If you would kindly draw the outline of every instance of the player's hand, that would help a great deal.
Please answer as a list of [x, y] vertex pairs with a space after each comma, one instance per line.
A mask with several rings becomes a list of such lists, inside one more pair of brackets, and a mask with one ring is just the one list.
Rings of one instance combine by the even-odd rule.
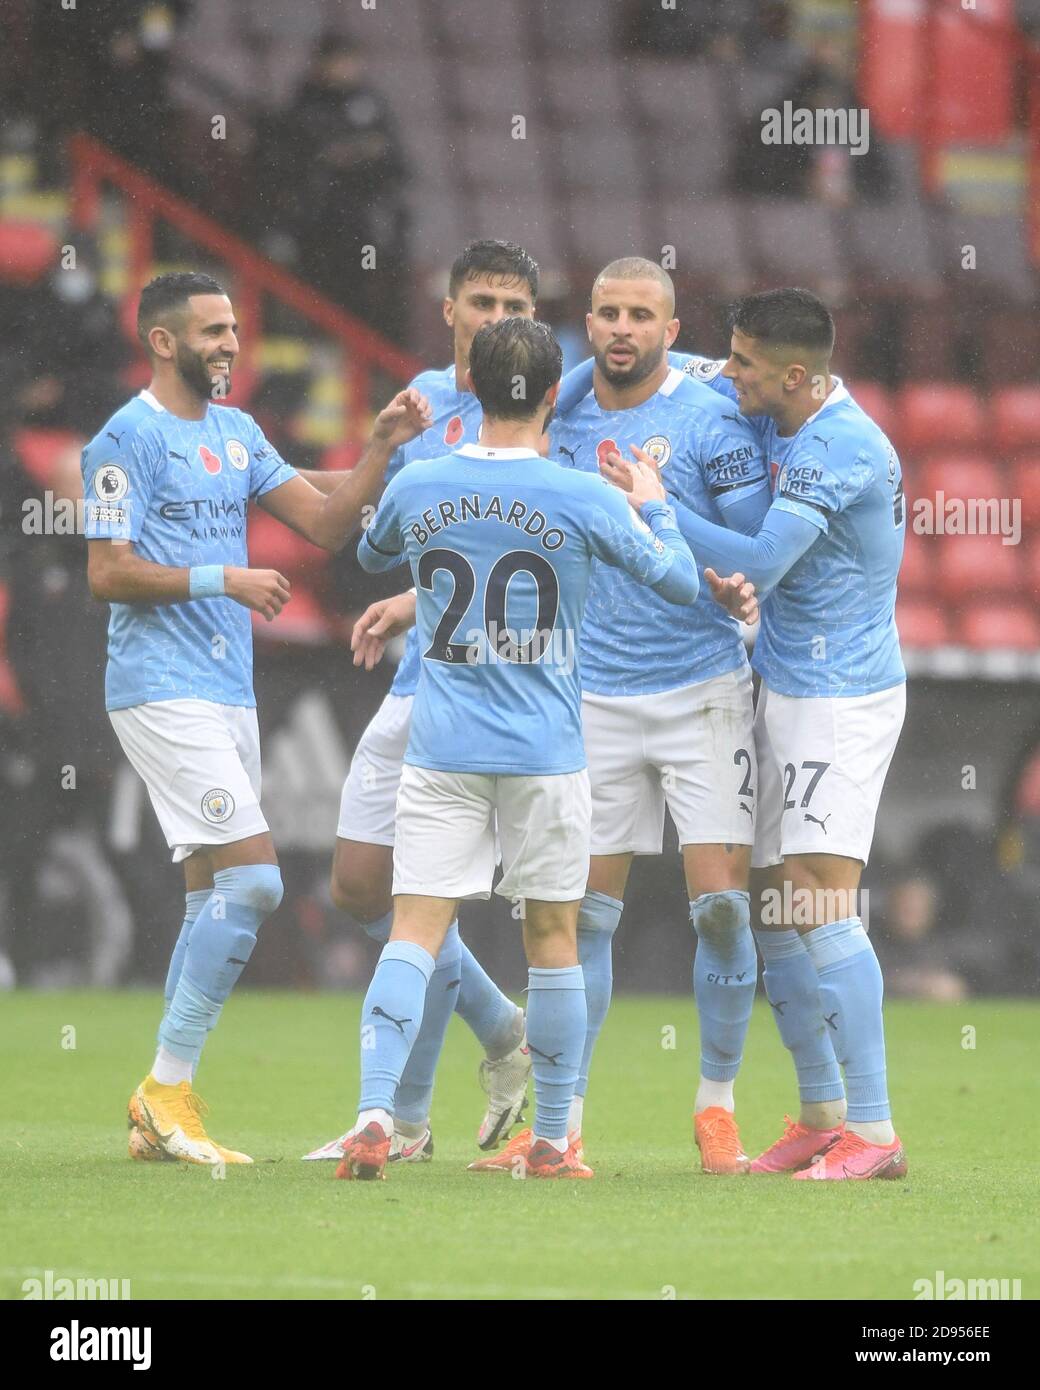
[[396, 394], [377, 416], [372, 429], [372, 438], [394, 449], [416, 437], [433, 424], [433, 415], [429, 400], [413, 386]]
[[759, 606], [754, 585], [739, 572], [722, 579], [713, 569], [705, 567], [704, 574], [711, 588], [713, 598], [732, 616], [749, 625], [757, 622], [759, 617]]
[[291, 586], [289, 580], [275, 570], [231, 567], [224, 566], [225, 594], [245, 607], [262, 614], [267, 621], [272, 621], [291, 598]]
[[415, 623], [416, 597], [414, 593], [409, 592], [372, 603], [355, 623], [351, 637], [354, 666], [364, 665], [366, 671], [371, 671], [381, 660], [388, 640], [408, 630]]
[[[660, 484], [660, 470], [650, 455], [637, 446], [629, 446], [635, 461], [625, 461], [617, 451], [610, 451], [600, 463], [600, 473], [609, 481], [627, 493], [631, 493], [635, 482], [637, 467], [641, 466], [650, 471]], [[662, 484], [659, 495], [655, 493], [653, 500], [665, 500], [665, 492]], [[645, 496], [637, 503], [633, 501], [633, 505], [637, 508], [650, 498]]]

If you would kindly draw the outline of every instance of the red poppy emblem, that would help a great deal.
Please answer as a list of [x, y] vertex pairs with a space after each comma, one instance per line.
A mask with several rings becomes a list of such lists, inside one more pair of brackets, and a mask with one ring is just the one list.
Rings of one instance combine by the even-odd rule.
[[771, 490], [775, 495], [778, 474], [780, 469], [780, 463], [773, 461], [769, 464], [770, 474], [770, 482]]
[[449, 446], [455, 445], [462, 437], [464, 432], [464, 428], [461, 416], [455, 415], [449, 421], [446, 426], [444, 433], [444, 443]]
[[597, 447], [597, 459], [600, 464], [605, 463], [608, 453], [620, 453], [619, 447], [615, 440], [609, 438], [600, 441]]
[[199, 444], [199, 454], [202, 461], [203, 465], [207, 472], [214, 475], [220, 473], [222, 466], [221, 459], [204, 445]]

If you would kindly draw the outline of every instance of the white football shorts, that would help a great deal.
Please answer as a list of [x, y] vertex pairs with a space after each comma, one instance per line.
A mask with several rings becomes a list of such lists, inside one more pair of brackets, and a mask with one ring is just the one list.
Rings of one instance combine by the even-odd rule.
[[395, 839], [394, 826], [395, 811], [404, 755], [408, 741], [414, 697], [387, 694], [359, 740], [342, 790], [337, 834], [338, 838], [392, 847]]
[[592, 792], [592, 855], [658, 854], [662, 851], [666, 804], [677, 828], [680, 844], [752, 844], [754, 840], [756, 778], [751, 671], [747, 665], [702, 682], [656, 694], [618, 697], [584, 693], [582, 699], [583, 732]]
[[773, 866], [789, 855], [822, 853], [850, 857], [867, 863], [883, 787], [905, 717], [906, 684], [864, 696], [842, 697], [792, 697], [770, 691], [763, 681], [759, 691], [755, 727], [759, 780], [758, 822], [752, 860], [754, 868]]
[[181, 862], [197, 849], [236, 842], [269, 830], [260, 808], [261, 772], [259, 735], [256, 708], [223, 705], [197, 699], [176, 699], [146, 703], [108, 713], [125, 755], [144, 782], [174, 862]]
[[439, 771], [403, 764], [397, 803], [393, 893], [461, 899], [490, 897], [497, 859], [496, 820], [504, 873], [494, 892], [506, 898], [569, 902], [584, 897], [589, 866], [590, 797], [588, 771], [548, 776], [513, 776]]

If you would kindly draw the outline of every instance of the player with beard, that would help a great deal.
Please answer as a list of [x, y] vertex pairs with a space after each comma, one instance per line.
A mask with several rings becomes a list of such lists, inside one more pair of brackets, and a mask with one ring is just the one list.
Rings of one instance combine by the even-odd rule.
[[[697, 946], [692, 978], [701, 1024], [701, 1075], [695, 1102], [695, 1133], [704, 1172], [739, 1173], [748, 1167], [735, 1120], [733, 1091], [754, 997], [757, 968], [749, 917], [748, 872], [754, 825], [755, 777], [751, 676], [737, 622], [705, 593], [689, 608], [678, 609], [639, 587], [625, 574], [594, 562], [581, 636], [582, 714], [592, 793], [592, 856], [589, 881], [578, 918], [578, 945], [587, 998], [587, 1031], [568, 1129], [578, 1153], [591, 1054], [606, 1015], [612, 990], [612, 936], [618, 925], [633, 855], [661, 853], [666, 803], [679, 830]], [[609, 264], [595, 280], [587, 326], [595, 357], [591, 391], [571, 392], [567, 412], [553, 421], [552, 454], [564, 466], [595, 473], [600, 459], [635, 446], [656, 466], [668, 491], [710, 518], [748, 531], [757, 527], [769, 499], [764, 457], [752, 431], [723, 396], [670, 366], [665, 355], [678, 333], [672, 282], [660, 266], [638, 257]], [[510, 1171], [532, 1142], [526, 1129], [501, 1151], [471, 1165], [476, 1171]], [[387, 601], [379, 627], [370, 627], [370, 609], [357, 626], [362, 650], [370, 631], [394, 631], [411, 617], [406, 599]]]
[[252, 673], [251, 610], [271, 621], [290, 598], [290, 584], [279, 572], [248, 567], [247, 508], [253, 501], [320, 547], [338, 551], [360, 522], [363, 507], [377, 496], [390, 455], [429, 424], [429, 404], [418, 390], [402, 390], [377, 417], [367, 446], [354, 471], [326, 496], [300, 476], [277, 454], [249, 414], [210, 402], [227, 394], [239, 345], [232, 305], [219, 284], [204, 274], [179, 273], [160, 276], [142, 290], [137, 332], [151, 359], [151, 384], [112, 416], [85, 449], [82, 459], [90, 592], [111, 605], [105, 704], [126, 756], [143, 780], [174, 857], [185, 871], [186, 911], [169, 966], [155, 1062], [128, 1105], [131, 1157], [177, 1159], [199, 1164], [250, 1163], [250, 1157], [214, 1143], [203, 1128], [204, 1107], [192, 1084], [205, 1040], [255, 946], [258, 930], [282, 898], [282, 883], [272, 839], [260, 807], [260, 752]]

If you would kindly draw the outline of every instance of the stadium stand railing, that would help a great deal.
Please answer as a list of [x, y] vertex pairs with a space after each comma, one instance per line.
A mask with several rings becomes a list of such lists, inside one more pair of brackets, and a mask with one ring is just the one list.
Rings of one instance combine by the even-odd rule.
[[421, 360], [397, 348], [353, 316], [323, 298], [307, 284], [263, 256], [237, 236], [84, 133], [76, 133], [69, 140], [72, 171], [71, 222], [76, 230], [89, 232], [98, 220], [102, 185], [108, 184], [123, 194], [128, 206], [129, 268], [128, 286], [120, 307], [120, 320], [129, 339], [136, 341], [134, 322], [137, 292], [152, 274], [156, 225], [161, 219], [231, 269], [234, 275], [236, 309], [241, 320], [249, 326], [235, 387], [236, 402], [247, 403], [258, 378], [257, 357], [263, 329], [263, 296], [268, 294], [338, 343], [342, 351], [345, 379], [343, 439], [360, 439], [369, 410], [372, 373], [377, 368], [403, 384], [423, 368]]

